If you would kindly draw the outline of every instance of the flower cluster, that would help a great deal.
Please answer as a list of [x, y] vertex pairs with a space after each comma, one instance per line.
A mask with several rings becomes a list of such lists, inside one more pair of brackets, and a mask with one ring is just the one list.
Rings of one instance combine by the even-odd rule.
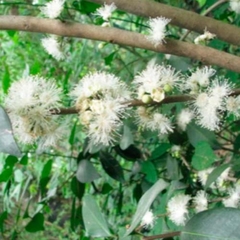
[[103, 7], [98, 8], [95, 14], [96, 15], [102, 17], [102, 18], [105, 22], [101, 25], [104, 27], [106, 27], [110, 26], [110, 22], [109, 21], [112, 15], [112, 14], [117, 8], [115, 4], [116, 3], [112, 3], [109, 5], [105, 3]]
[[165, 38], [167, 33], [166, 30], [166, 25], [172, 20], [162, 17], [156, 17], [158, 18], [154, 18], [150, 19], [148, 23], [150, 28], [149, 35], [147, 36], [147, 40], [149, 41], [156, 47], [164, 42], [164, 38]]
[[230, 6], [231, 10], [237, 13], [238, 15], [240, 12], [240, 0], [230, 0]]
[[62, 137], [62, 127], [60, 126], [56, 116], [55, 117], [51, 116], [50, 110], [54, 109], [58, 109], [61, 105], [60, 104], [60, 98], [61, 92], [52, 81], [46, 81], [44, 78], [36, 76], [29, 76], [11, 84], [8, 95], [5, 100], [6, 109], [9, 113], [12, 123], [14, 131], [21, 142], [30, 144], [39, 139], [39, 137], [41, 141], [41, 145], [48, 146], [55, 145], [57, 141]]
[[65, 0], [53, 0], [49, 2], [46, 5], [40, 9], [43, 14], [47, 17], [53, 19], [58, 17], [63, 9], [63, 7]]
[[72, 96], [75, 97], [76, 101], [75, 105], [77, 110], [79, 111], [79, 118], [82, 124], [84, 124], [88, 130], [88, 135], [90, 139], [91, 143], [96, 144], [94, 145], [100, 144], [107, 145], [105, 146], [111, 145], [119, 134], [118, 131], [122, 125], [122, 121], [126, 116], [126, 109], [127, 105], [123, 103], [130, 98], [130, 94], [126, 86], [123, 82], [120, 82], [120, 79], [113, 75], [108, 73], [102, 72], [95, 72], [97, 73], [90, 74], [84, 77], [71, 93]]
[[56, 36], [53, 35], [46, 38], [43, 38], [41, 41], [42, 45], [46, 51], [48, 53], [53, 56], [56, 60], [61, 60], [65, 57], [64, 56], [61, 50], [60, 51], [60, 46], [58, 40]]

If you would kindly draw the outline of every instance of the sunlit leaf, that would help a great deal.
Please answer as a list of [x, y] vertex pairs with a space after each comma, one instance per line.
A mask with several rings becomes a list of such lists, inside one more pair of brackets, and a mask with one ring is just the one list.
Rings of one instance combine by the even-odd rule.
[[107, 237], [111, 235], [111, 234], [106, 221], [103, 216], [99, 208], [94, 199], [91, 195], [85, 195], [83, 199], [83, 204], [82, 211], [85, 228], [87, 235], [91, 236], [92, 237]]
[[240, 220], [240, 210], [233, 208], [217, 208], [201, 212], [197, 214], [191, 219], [189, 221], [184, 228], [181, 235], [181, 240], [235, 240], [239, 240], [240, 238], [239, 224]]
[[125, 235], [126, 236], [130, 234], [137, 226], [140, 222], [144, 215], [149, 209], [151, 205], [159, 193], [166, 188], [169, 184], [163, 180], [161, 179], [159, 179], [149, 190], [144, 193], [139, 202], [137, 208], [136, 213], [135, 213], [130, 226], [127, 231]]
[[125, 125], [124, 124], [123, 134], [121, 139], [119, 145], [122, 150], [126, 150], [128, 147], [134, 143], [133, 138], [132, 132], [131, 131], [129, 127]]
[[192, 166], [197, 170], [203, 170], [211, 166], [214, 161], [215, 163], [216, 157], [216, 156], [213, 151], [208, 142], [199, 142], [196, 146], [194, 156], [193, 154], [192, 162]]
[[19, 157], [21, 156], [21, 153], [18, 146], [15, 141], [13, 134], [10, 120], [7, 114], [3, 108], [1, 106], [0, 109], [0, 152], [2, 152]]
[[82, 183], [92, 182], [93, 181], [99, 178], [100, 176], [94, 167], [92, 163], [88, 160], [81, 160], [78, 166], [77, 172], [76, 174], [76, 178]]

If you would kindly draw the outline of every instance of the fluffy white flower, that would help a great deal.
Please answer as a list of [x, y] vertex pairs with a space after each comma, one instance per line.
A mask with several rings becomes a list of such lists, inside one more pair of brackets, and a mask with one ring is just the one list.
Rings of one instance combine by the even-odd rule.
[[[214, 169], [215, 168], [210, 167], [212, 168], [205, 169], [201, 171], [197, 172], [199, 173], [197, 174], [200, 181], [203, 186], [205, 186], [209, 175]], [[212, 183], [210, 187], [214, 187]]]
[[231, 92], [231, 85], [225, 81], [220, 82], [217, 80], [215, 80], [212, 85], [212, 86], [208, 88], [207, 92], [205, 92], [198, 94], [194, 103], [197, 116], [197, 120], [198, 124], [205, 128], [206, 128], [213, 131], [219, 129], [220, 119], [219, 112], [224, 111], [226, 108], [225, 104], [228, 96]]
[[154, 113], [151, 119], [147, 124], [147, 128], [148, 128], [153, 131], [158, 131], [159, 135], [160, 136], [168, 133], [173, 131], [172, 128], [173, 128], [170, 121], [167, 117], [160, 113]]
[[179, 194], [170, 199], [170, 200], [167, 205], [169, 215], [169, 219], [175, 223], [177, 225], [184, 225], [187, 219], [188, 209], [187, 210], [187, 205], [189, 201], [191, 198], [189, 195]]
[[63, 7], [65, 0], [53, 0], [49, 2], [45, 5], [45, 6], [40, 9], [43, 14], [47, 17], [52, 19], [57, 18], [60, 14], [63, 8]]
[[148, 40], [156, 47], [164, 42], [164, 39], [166, 35], [166, 25], [172, 20], [162, 17], [158, 17], [156, 18], [150, 19], [148, 23], [150, 28], [150, 31], [148, 36], [147, 37]]
[[202, 211], [207, 210], [208, 204], [208, 202], [205, 191], [201, 190], [200, 192], [199, 190], [193, 200], [195, 205], [196, 205], [195, 208], [195, 209], [197, 213]]
[[52, 55], [56, 60], [61, 60], [65, 57], [64, 56], [61, 50], [60, 51], [60, 46], [56, 36], [49, 36], [51, 37], [43, 38], [41, 41], [42, 45], [48, 54]]
[[226, 110], [230, 113], [234, 114], [237, 118], [238, 117], [240, 116], [240, 96], [236, 97], [231, 97], [231, 96], [227, 98], [226, 101]]
[[7, 96], [5, 101], [6, 107], [10, 115], [12, 122], [14, 131], [17, 135], [20, 141], [24, 143], [32, 143], [40, 138], [43, 146], [51, 145], [55, 145], [57, 140], [61, 138], [62, 134], [61, 128], [56, 120], [59, 117], [55, 116], [51, 116], [50, 109], [58, 109], [60, 106], [60, 98], [61, 92], [52, 81], [47, 81], [43, 78], [36, 76], [29, 76], [21, 80], [12, 84], [9, 90], [8, 96]]
[[230, 0], [230, 6], [231, 10], [237, 13], [238, 15], [240, 12], [240, 0]]
[[240, 199], [240, 188], [234, 188], [236, 189], [231, 189], [227, 192], [229, 192], [229, 197], [225, 199], [222, 201], [225, 207], [229, 207], [238, 208]]
[[187, 109], [182, 109], [180, 113], [178, 114], [177, 119], [177, 124], [179, 128], [183, 131], [185, 131], [187, 126], [191, 121], [193, 118], [194, 117], [193, 112], [190, 111], [190, 109], [185, 108]]
[[216, 35], [211, 33], [205, 29], [204, 34], [201, 35], [197, 37], [194, 41], [195, 44], [200, 44], [200, 43], [214, 39], [216, 36]]
[[210, 77], [212, 77], [216, 72], [215, 70], [210, 67], [205, 66], [204, 68], [197, 68], [195, 72], [192, 72], [191, 76], [188, 78], [186, 83], [184, 87], [187, 89], [191, 90], [191, 93], [197, 93], [199, 89], [199, 87], [205, 87], [209, 86], [210, 82]]
[[150, 62], [147, 66], [147, 68], [140, 73], [140, 74], [135, 77], [134, 82], [138, 87], [138, 99], [142, 100], [144, 99], [142, 99], [145, 94], [149, 95], [154, 101], [159, 102], [164, 99], [165, 95], [165, 92], [170, 91], [175, 87], [178, 86], [178, 83], [180, 79], [179, 73], [174, 70], [171, 66], [168, 66], [158, 65], [152, 62]]
[[122, 103], [131, 97], [126, 85], [118, 78], [111, 74], [106, 73], [102, 72], [97, 72], [97, 73], [86, 75], [80, 82], [70, 94], [76, 99], [76, 107], [79, 111], [79, 118], [82, 124], [84, 124], [88, 132], [88, 135], [90, 139], [90, 143], [95, 145], [102, 144], [108, 146], [114, 143], [117, 137], [119, 137], [119, 129], [122, 125], [122, 121], [127, 115], [126, 108], [126, 104]]
[[145, 227], [146, 228], [152, 228], [154, 226], [154, 222], [155, 218], [154, 215], [151, 210], [148, 210], [145, 214], [141, 221], [141, 226]]
[[112, 3], [109, 5], [105, 3], [104, 6], [103, 6], [98, 9], [97, 10], [95, 14], [96, 15], [98, 15], [104, 19], [102, 20], [108, 21], [111, 16], [112, 16], [112, 12], [116, 10], [117, 8], [115, 4], [116, 3]]

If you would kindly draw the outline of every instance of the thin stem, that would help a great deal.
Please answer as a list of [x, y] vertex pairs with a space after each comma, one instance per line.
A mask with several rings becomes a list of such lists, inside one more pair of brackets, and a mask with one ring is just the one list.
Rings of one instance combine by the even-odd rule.
[[[195, 99], [195, 96], [189, 95], [174, 95], [172, 96], [168, 96], [164, 98], [161, 102], [153, 102], [150, 104], [143, 103], [142, 101], [138, 100], [135, 99], [130, 101], [124, 102], [122, 103], [127, 105], [127, 107], [144, 106], [160, 106], [163, 104], [167, 104], [181, 102], [185, 102], [190, 101]], [[77, 114], [78, 112], [76, 108], [72, 107], [71, 108], [67, 108], [53, 109], [50, 111], [52, 115], [60, 115], [73, 114]], [[232, 91], [232, 93], [228, 96], [233, 96], [240, 95], [240, 89], [236, 89]]]
[[[202, 16], [205, 16], [209, 14], [209, 13], [220, 5], [228, 1], [229, 0], [219, 0], [219, 1], [215, 3], [207, 9], [206, 9], [204, 13], [202, 13]], [[192, 30], [189, 30], [179, 39], [183, 41], [189, 34], [191, 31]]]
[[177, 232], [173, 232], [162, 234], [151, 236], [145, 236], [144, 235], [143, 240], [152, 240], [162, 238], [162, 239], [167, 238], [178, 236], [180, 236], [181, 232], [179, 231], [175, 231]]

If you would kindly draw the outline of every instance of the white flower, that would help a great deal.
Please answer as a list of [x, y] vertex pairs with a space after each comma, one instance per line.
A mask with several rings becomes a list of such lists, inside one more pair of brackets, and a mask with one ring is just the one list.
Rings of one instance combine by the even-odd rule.
[[179, 74], [179, 73], [175, 71], [172, 67], [168, 66], [158, 65], [152, 62], [149, 62], [146, 69], [141, 72], [140, 74], [135, 77], [134, 82], [138, 87], [138, 99], [142, 100], [142, 97], [146, 94], [150, 95], [153, 100], [157, 102], [159, 102], [163, 100], [165, 96], [165, 92], [166, 90], [170, 90], [177, 86], [180, 79]]
[[195, 44], [199, 44], [206, 41], [211, 40], [216, 37], [216, 35], [211, 33], [205, 29], [204, 34], [201, 35], [197, 37], [194, 41]]
[[154, 113], [151, 119], [147, 124], [147, 126], [150, 130], [154, 131], [158, 131], [159, 135], [160, 136], [166, 134], [173, 131], [172, 128], [173, 128], [170, 121], [167, 117], [160, 113]]
[[79, 112], [79, 118], [82, 124], [84, 124], [88, 132], [87, 134], [90, 139], [90, 144], [95, 145], [101, 144], [105, 146], [108, 146], [113, 144], [119, 136], [119, 130], [122, 125], [122, 121], [127, 115], [126, 106], [123, 102], [130, 98], [130, 94], [128, 90], [127, 91], [127, 86], [116, 77], [114, 75], [102, 72], [97, 72], [93, 74], [89, 74], [83, 78], [80, 82], [71, 93], [72, 96], [76, 98], [76, 108]]
[[51, 37], [43, 38], [41, 41], [42, 45], [47, 52], [47, 53], [51, 55], [57, 60], [62, 60], [64, 57], [63, 53], [61, 52], [59, 43], [56, 36], [49, 36]]
[[236, 97], [231, 97], [231, 96], [227, 98], [226, 101], [226, 110], [233, 114], [237, 117], [239, 117], [240, 115], [240, 96]]
[[193, 112], [192, 113], [189, 109], [185, 108], [187, 109], [182, 109], [180, 113], [178, 114], [177, 119], [177, 124], [179, 128], [183, 131], [185, 131], [187, 126], [191, 121], [193, 118], [194, 117]]
[[9, 90], [8, 96], [7, 96], [5, 101], [6, 107], [10, 115], [12, 122], [14, 131], [18, 137], [21, 142], [26, 143], [32, 143], [40, 138], [43, 146], [51, 145], [55, 145], [57, 140], [59, 140], [62, 136], [62, 132], [60, 127], [57, 121], [58, 117], [56, 116], [51, 116], [50, 109], [58, 109], [60, 106], [60, 91], [53, 82], [47, 81], [43, 78], [36, 76], [29, 76], [21, 80], [12, 84]]
[[220, 82], [217, 80], [215, 80], [212, 85], [213, 86], [209, 87], [207, 91], [199, 94], [196, 98], [195, 102], [194, 102], [196, 114], [197, 114], [197, 120], [198, 124], [205, 128], [206, 128], [213, 131], [219, 129], [220, 120], [220, 116], [219, 112], [224, 111], [226, 108], [225, 104], [228, 96], [231, 92], [231, 85], [225, 81]]
[[189, 195], [179, 194], [170, 199], [170, 200], [167, 205], [169, 215], [169, 219], [175, 223], [177, 225], [184, 225], [187, 219], [188, 209], [187, 210], [187, 205], [189, 201], [191, 198]]
[[100, 7], [95, 14], [96, 15], [98, 15], [104, 19], [102, 20], [108, 21], [111, 16], [112, 16], [112, 12], [116, 10], [117, 8], [115, 4], [116, 3], [112, 3], [109, 5], [105, 3], [104, 6]]
[[222, 201], [225, 207], [229, 207], [238, 208], [240, 199], [240, 189], [238, 188], [234, 188], [236, 189], [231, 189], [227, 192], [229, 192], [229, 197], [225, 199]]
[[[212, 166], [211, 168], [205, 169], [201, 171], [197, 172], [199, 173], [197, 174], [200, 181], [203, 186], [205, 186], [209, 175], [214, 169]], [[212, 183], [210, 187], [214, 187]]]
[[238, 15], [240, 12], [240, 0], [230, 0], [230, 6], [231, 10], [237, 13]]
[[150, 29], [149, 35], [147, 37], [148, 40], [156, 47], [164, 42], [164, 39], [166, 35], [166, 25], [172, 20], [162, 17], [158, 17], [156, 18], [150, 19], [148, 23], [149, 23]]
[[208, 204], [208, 202], [205, 191], [201, 190], [202, 191], [198, 191], [196, 195], [193, 200], [194, 200], [195, 206], [196, 204], [195, 209], [197, 213], [202, 211], [207, 210]]
[[199, 86], [201, 87], [205, 87], [209, 86], [210, 82], [210, 77], [212, 77], [216, 72], [215, 70], [210, 67], [205, 66], [204, 68], [197, 68], [195, 72], [194, 71], [188, 79], [185, 85], [185, 89], [190, 89], [194, 94], [198, 92]]
[[63, 7], [65, 0], [53, 0], [49, 2], [45, 5], [45, 6], [40, 9], [43, 14], [47, 17], [52, 19], [57, 18], [60, 14], [63, 8]]
[[153, 227], [155, 218], [154, 215], [151, 210], [148, 210], [145, 214], [141, 221], [141, 226], [145, 227], [146, 228], [151, 228]]

